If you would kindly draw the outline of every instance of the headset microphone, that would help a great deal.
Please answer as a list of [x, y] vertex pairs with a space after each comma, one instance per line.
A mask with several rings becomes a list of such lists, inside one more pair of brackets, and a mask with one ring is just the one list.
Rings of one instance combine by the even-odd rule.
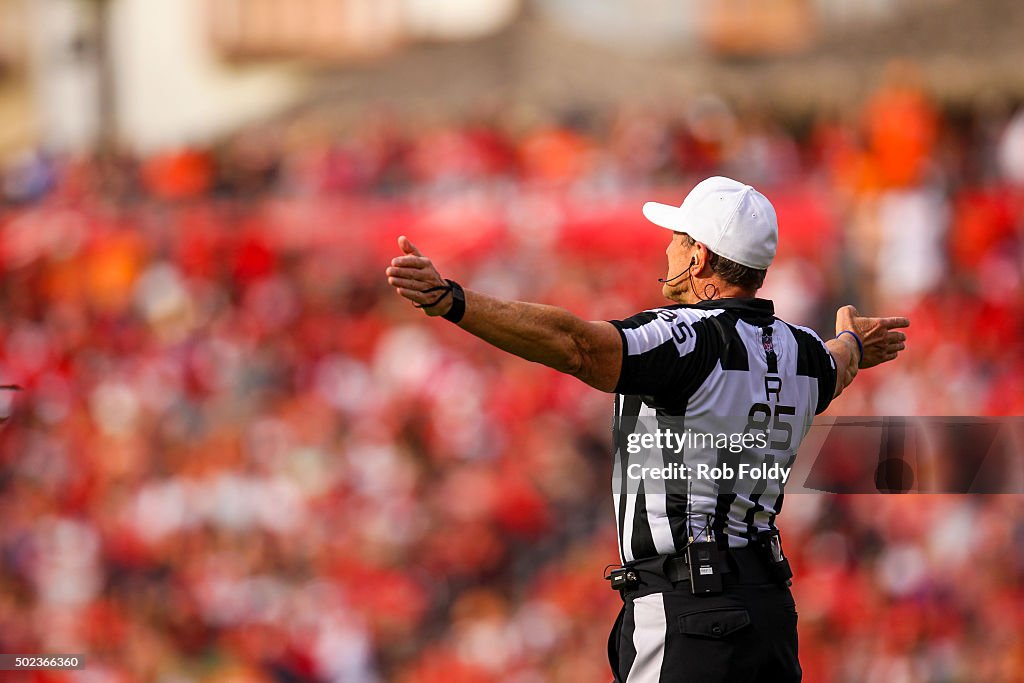
[[689, 273], [692, 268], [695, 264], [695, 257], [692, 257], [689, 265], [686, 270], [685, 270], [676, 276], [666, 279], [662, 278], [658, 278], [658, 282], [664, 284], [669, 283], [678, 279], [684, 276]]

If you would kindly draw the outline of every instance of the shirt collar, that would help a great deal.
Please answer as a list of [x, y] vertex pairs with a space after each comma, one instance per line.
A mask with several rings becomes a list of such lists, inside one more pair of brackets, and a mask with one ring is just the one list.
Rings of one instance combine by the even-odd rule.
[[757, 298], [734, 298], [713, 299], [692, 304], [689, 307], [704, 309], [722, 309], [734, 312], [741, 317], [761, 318], [774, 317], [774, 306], [772, 300]]

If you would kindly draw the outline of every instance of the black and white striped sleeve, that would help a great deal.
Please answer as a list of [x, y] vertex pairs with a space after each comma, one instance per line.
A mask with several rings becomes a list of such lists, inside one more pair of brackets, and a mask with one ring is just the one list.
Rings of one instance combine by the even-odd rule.
[[822, 340], [813, 330], [801, 326], [789, 325], [797, 342], [798, 352], [797, 373], [815, 378], [818, 384], [818, 393], [815, 414], [819, 414], [825, 410], [833, 399], [837, 378], [837, 372], [834, 359]]
[[691, 391], [706, 377], [708, 369], [714, 365], [717, 354], [714, 344], [719, 338], [708, 330], [706, 312], [682, 308], [662, 308], [643, 312], [626, 319], [609, 321], [619, 330], [623, 343], [622, 369], [615, 391], [620, 394], [657, 396], [669, 393], [677, 395]]

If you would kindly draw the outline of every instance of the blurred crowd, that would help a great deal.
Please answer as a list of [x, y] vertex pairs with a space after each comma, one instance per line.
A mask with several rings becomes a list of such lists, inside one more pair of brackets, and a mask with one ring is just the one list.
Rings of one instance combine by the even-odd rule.
[[[428, 320], [389, 290], [383, 276], [398, 234], [407, 234], [452, 278], [493, 294], [562, 305], [588, 318], [621, 318], [658, 304], [665, 236], [638, 216], [642, 200], [678, 201], [696, 179], [721, 172], [758, 186], [779, 206], [782, 246], [764, 288], [782, 316], [828, 335], [835, 306], [853, 301], [862, 311], [910, 315], [910, 342], [900, 362], [864, 374], [828, 411], [836, 415], [1024, 415], [1024, 288], [1024, 111], [994, 97], [960, 109], [938, 109], [903, 66], [862, 107], [794, 119], [706, 94], [675, 105], [546, 115], [521, 108], [483, 107], [459, 120], [405, 119], [382, 112], [340, 125], [315, 112], [249, 129], [213, 146], [142, 156], [122, 152], [83, 158], [32, 153], [10, 160], [3, 172], [0, 217], [0, 384], [20, 384], [0, 396], [0, 652], [84, 652], [88, 668], [76, 674], [23, 674], [24, 681], [326, 681], [342, 683], [580, 682], [608, 680], [605, 642], [620, 601], [602, 579], [602, 567], [617, 560], [610, 492], [610, 399], [554, 372], [504, 356], [442, 321]], [[1024, 507], [1019, 496], [800, 496], [789, 496], [780, 523], [794, 564], [805, 680], [815, 683], [943, 683], [1024, 681]]]

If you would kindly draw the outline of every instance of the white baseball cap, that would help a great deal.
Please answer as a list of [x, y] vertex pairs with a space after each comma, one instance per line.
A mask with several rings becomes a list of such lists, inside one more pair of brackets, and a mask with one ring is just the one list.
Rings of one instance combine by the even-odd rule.
[[704, 180], [693, 188], [679, 207], [649, 201], [643, 205], [644, 216], [656, 225], [679, 232], [685, 232], [696, 241], [703, 243], [713, 252], [727, 259], [754, 269], [765, 269], [770, 266], [776, 253], [778, 238], [777, 214], [768, 199], [752, 187], [722, 176], [715, 176]]

